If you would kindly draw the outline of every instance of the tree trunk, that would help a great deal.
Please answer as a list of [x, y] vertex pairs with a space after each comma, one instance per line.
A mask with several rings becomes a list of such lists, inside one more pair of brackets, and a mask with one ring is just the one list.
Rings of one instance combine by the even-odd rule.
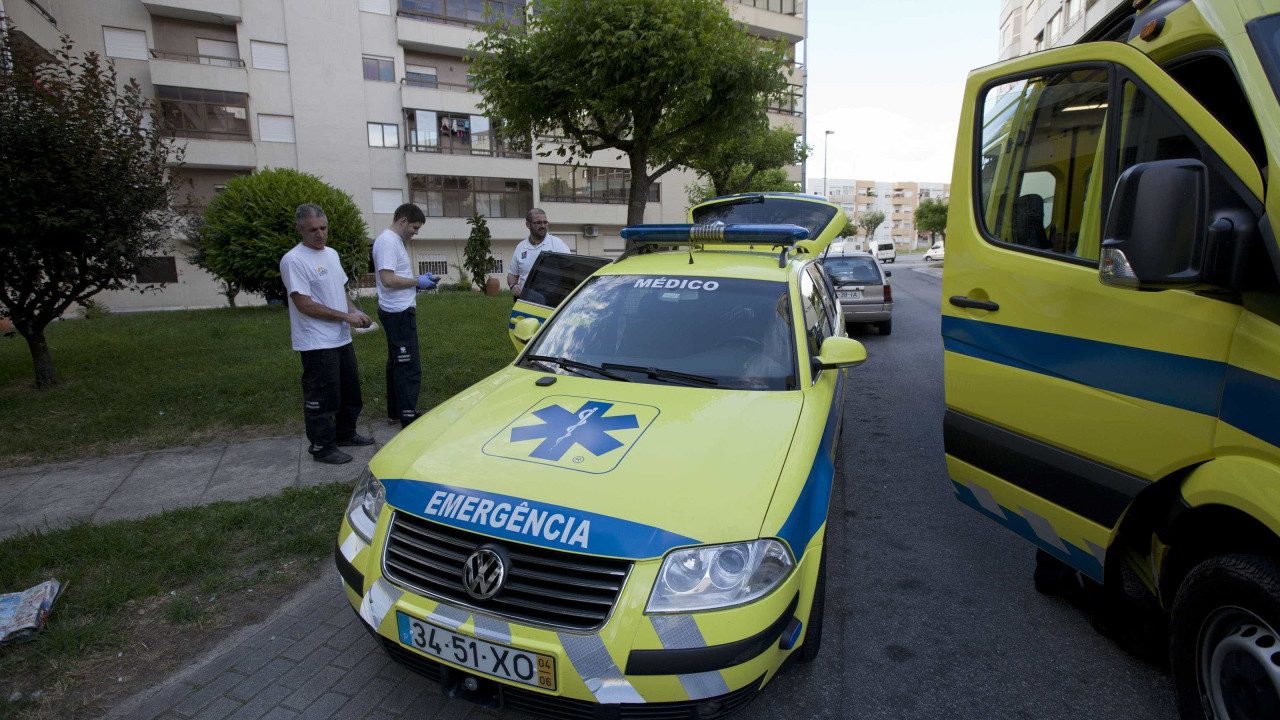
[[[644, 213], [652, 181], [648, 175], [647, 163], [643, 153], [633, 151], [629, 157], [631, 168], [631, 178], [628, 202], [627, 225], [630, 226], [642, 224], [644, 220]], [[626, 244], [626, 249], [630, 250], [634, 243], [628, 240]]]
[[43, 330], [28, 335], [24, 333], [23, 337], [27, 340], [34, 366], [36, 385], [37, 389], [47, 389], [59, 384], [60, 380], [55, 369]]
[[236, 296], [238, 295], [239, 291], [238, 287], [229, 283], [224, 283], [224, 294], [228, 300], [229, 305], [232, 309], [236, 307]]

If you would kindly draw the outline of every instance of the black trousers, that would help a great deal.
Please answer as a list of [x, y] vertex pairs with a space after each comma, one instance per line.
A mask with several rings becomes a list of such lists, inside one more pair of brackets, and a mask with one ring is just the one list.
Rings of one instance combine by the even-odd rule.
[[309, 452], [313, 455], [326, 455], [336, 449], [336, 441], [350, 439], [356, 432], [356, 421], [362, 409], [362, 401], [356, 357], [352, 343], [336, 348], [300, 352], [303, 369], [302, 382], [306, 434], [310, 443]]
[[387, 343], [386, 382], [387, 413], [389, 420], [400, 422], [402, 427], [406, 427], [418, 417], [417, 407], [421, 384], [421, 365], [416, 323], [416, 309], [411, 307], [403, 311], [394, 313], [378, 309], [378, 316], [383, 328]]

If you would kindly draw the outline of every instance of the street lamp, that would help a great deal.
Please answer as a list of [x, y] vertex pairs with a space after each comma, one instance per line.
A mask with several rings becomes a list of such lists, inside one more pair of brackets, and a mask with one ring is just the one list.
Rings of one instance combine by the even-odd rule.
[[834, 131], [826, 130], [824, 137], [824, 198], [829, 200], [828, 187], [828, 177], [829, 175], [827, 162], [828, 152], [827, 154], [828, 143], [828, 139], [830, 135], [834, 134]]

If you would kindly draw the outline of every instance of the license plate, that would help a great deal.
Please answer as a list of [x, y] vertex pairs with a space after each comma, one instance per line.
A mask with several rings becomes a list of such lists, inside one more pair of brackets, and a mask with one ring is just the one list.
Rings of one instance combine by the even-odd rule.
[[839, 290], [837, 296], [841, 299], [862, 299], [862, 291], [858, 290]]
[[508, 646], [489, 642], [448, 630], [397, 611], [399, 638], [403, 644], [430, 655], [484, 674], [551, 691], [556, 689], [554, 657], [524, 651]]

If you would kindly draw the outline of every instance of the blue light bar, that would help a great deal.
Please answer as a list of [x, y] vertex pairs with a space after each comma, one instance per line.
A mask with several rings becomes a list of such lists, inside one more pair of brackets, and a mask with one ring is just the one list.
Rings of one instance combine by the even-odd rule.
[[718, 243], [780, 245], [788, 245], [809, 238], [809, 230], [793, 224], [729, 224], [716, 223], [699, 225], [683, 224], [649, 224], [624, 227], [620, 235], [625, 239], [640, 243]]

